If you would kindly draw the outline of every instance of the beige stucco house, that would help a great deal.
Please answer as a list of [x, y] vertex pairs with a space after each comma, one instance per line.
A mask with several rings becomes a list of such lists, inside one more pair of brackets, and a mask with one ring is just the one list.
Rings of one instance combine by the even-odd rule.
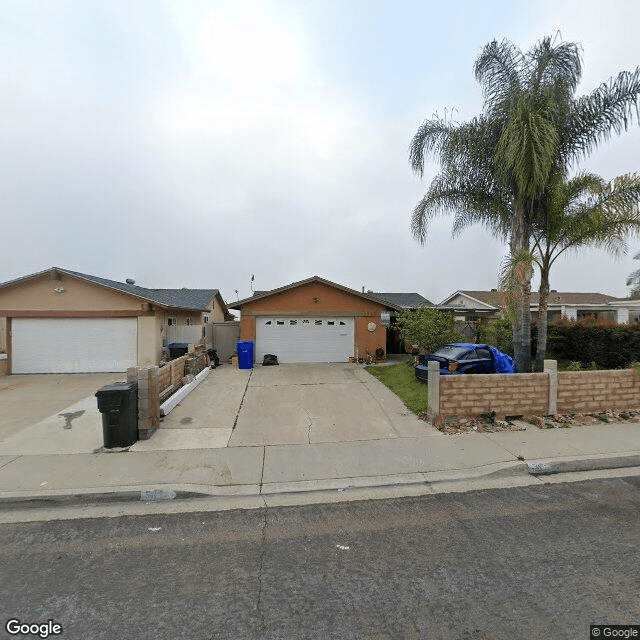
[[158, 364], [163, 355], [163, 347], [174, 340], [197, 342], [204, 336], [206, 324], [225, 321], [228, 312], [225, 302], [217, 289], [151, 289], [138, 286], [131, 280], [123, 283], [54, 267], [53, 268], [0, 284], [0, 351], [5, 357], [0, 359], [0, 372], [11, 373], [65, 373], [125, 371], [128, 367]]
[[[570, 320], [576, 320], [586, 317], [620, 323], [636, 323], [640, 318], [640, 300], [633, 300], [592, 292], [560, 292], [551, 290], [548, 300], [548, 320], [553, 321], [563, 317]], [[467, 290], [458, 290], [439, 304], [438, 308], [454, 311], [455, 319], [461, 322], [482, 323], [502, 315], [506, 304], [506, 293], [493, 288], [489, 291]], [[530, 307], [533, 321], [537, 320], [538, 308], [538, 292], [532, 292]]]

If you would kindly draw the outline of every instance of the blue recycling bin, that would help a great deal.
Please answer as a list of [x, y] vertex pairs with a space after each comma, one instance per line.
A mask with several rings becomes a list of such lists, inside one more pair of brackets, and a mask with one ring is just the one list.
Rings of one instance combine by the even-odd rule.
[[251, 341], [241, 341], [236, 343], [236, 350], [238, 357], [238, 365], [239, 369], [252, 369], [254, 360], [254, 343]]

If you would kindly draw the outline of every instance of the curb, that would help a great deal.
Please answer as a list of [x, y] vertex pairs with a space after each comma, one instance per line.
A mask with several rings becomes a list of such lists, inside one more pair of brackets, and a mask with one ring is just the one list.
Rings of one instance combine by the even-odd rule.
[[566, 459], [543, 459], [492, 464], [478, 468], [403, 474], [389, 476], [357, 477], [283, 483], [271, 483], [255, 489], [234, 485], [226, 487], [223, 493], [199, 490], [197, 485], [181, 485], [185, 488], [158, 488], [101, 490], [80, 492], [71, 489], [68, 493], [53, 493], [0, 497], [0, 512], [60, 507], [86, 507], [115, 506], [119, 504], [164, 503], [183, 501], [214, 501], [221, 498], [226, 500], [267, 499], [282, 500], [282, 504], [287, 504], [287, 499], [302, 499], [306, 497], [328, 497], [323, 502], [331, 502], [330, 495], [339, 494], [343, 500], [367, 500], [366, 493], [386, 493], [390, 497], [397, 497], [406, 491], [407, 495], [427, 493], [440, 489], [456, 491], [455, 486], [467, 486], [466, 490], [473, 490], [473, 483], [477, 483], [481, 489], [492, 485], [508, 486], [509, 481], [526, 481], [527, 477], [534, 481], [538, 476], [640, 467], [640, 454], [634, 452], [630, 455], [606, 456], [588, 456]]
[[607, 470], [640, 466], [640, 454], [632, 454], [630, 455], [606, 456], [594, 456], [565, 459], [543, 459], [527, 461], [528, 470], [531, 475], [538, 476], [548, 475], [572, 472], [577, 472]]

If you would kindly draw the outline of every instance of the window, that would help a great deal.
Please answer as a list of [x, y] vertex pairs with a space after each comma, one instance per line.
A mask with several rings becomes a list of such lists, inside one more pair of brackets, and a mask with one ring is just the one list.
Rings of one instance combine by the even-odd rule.
[[194, 323], [193, 318], [189, 317], [187, 317], [186, 320], [186, 325], [189, 326], [193, 326]]
[[280, 326], [281, 326], [285, 324], [284, 321], [279, 320], [275, 323]]
[[169, 317], [167, 320], [167, 325], [170, 326], [176, 326], [177, 324], [177, 318], [173, 317]]
[[304, 319], [303, 321], [302, 319], [302, 324], [305, 325], [310, 325], [310, 321], [308, 319]]
[[204, 316], [203, 319], [203, 323], [207, 324], [208, 322], [209, 324], [209, 316]]
[[314, 321], [315, 326], [321, 326], [323, 324], [322, 320], [315, 320], [315, 323]]
[[346, 326], [346, 323], [344, 321], [340, 321], [340, 326]]
[[292, 319], [290, 320], [289, 321], [289, 325], [293, 326], [297, 325], [297, 320], [293, 319]]
[[331, 320], [332, 321], [327, 321], [327, 325], [334, 326], [335, 324], [335, 322]]
[[265, 322], [265, 326], [269, 326], [272, 325], [272, 321], [270, 320], [269, 320]]

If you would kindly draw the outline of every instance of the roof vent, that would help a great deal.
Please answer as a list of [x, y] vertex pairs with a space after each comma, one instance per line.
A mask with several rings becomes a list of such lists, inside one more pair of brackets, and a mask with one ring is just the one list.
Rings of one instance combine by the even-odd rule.
[[135, 280], [130, 278], [129, 278], [127, 279], [126, 280], [126, 284], [132, 285], [135, 284]]
[[497, 288], [493, 288], [492, 287], [491, 292], [497, 292]]
[[549, 292], [553, 293], [557, 293], [558, 291], [554, 289], [550, 289], [552, 290]]

